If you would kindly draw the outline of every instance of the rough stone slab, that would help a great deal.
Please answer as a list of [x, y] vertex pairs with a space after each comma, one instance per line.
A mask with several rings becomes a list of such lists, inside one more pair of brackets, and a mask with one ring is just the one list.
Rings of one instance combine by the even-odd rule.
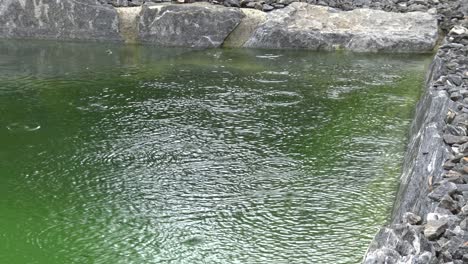
[[402, 14], [366, 9], [358, 9], [351, 11], [341, 11], [331, 8], [295, 2], [283, 9], [268, 13], [267, 21], [261, 24], [245, 44], [244, 47], [261, 48], [298, 48], [318, 50], [327, 50], [344, 49], [362, 52], [372, 51], [403, 52], [429, 52], [435, 47], [438, 36], [438, 29], [436, 17], [428, 13], [416, 12]]
[[96, 0], [0, 0], [0, 38], [19, 38], [42, 39], [77, 40], [122, 41], [119, 33], [117, 12], [112, 8], [101, 4]]
[[166, 5], [144, 6], [140, 15], [139, 26], [139, 40], [144, 43], [151, 43], [159, 46], [180, 47], [207, 48], [213, 48], [221, 46], [226, 38], [236, 27], [244, 16], [241, 10], [237, 8], [228, 8], [221, 6], [202, 3], [195, 4], [173, 5]]

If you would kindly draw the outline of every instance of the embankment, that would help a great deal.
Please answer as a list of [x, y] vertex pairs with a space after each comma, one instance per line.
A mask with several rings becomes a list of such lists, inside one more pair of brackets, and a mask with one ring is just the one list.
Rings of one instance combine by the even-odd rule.
[[428, 74], [425, 93], [418, 105], [415, 118], [411, 128], [411, 138], [409, 143], [399, 189], [391, 223], [379, 231], [365, 256], [364, 263], [468, 263], [468, 132], [468, 29], [457, 25], [450, 32], [437, 52]]

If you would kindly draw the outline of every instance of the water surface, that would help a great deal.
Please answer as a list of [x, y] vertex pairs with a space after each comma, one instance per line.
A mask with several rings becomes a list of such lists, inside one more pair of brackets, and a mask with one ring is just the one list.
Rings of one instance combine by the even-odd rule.
[[426, 56], [388, 55], [361, 55], [345, 53], [319, 53], [300, 51], [162, 49], [145, 46], [121, 46], [101, 44], [2, 41], [0, 45], [0, 263], [183, 263], [358, 263], [374, 234], [389, 216], [397, 186], [410, 120], [421, 90], [424, 72], [430, 58]]

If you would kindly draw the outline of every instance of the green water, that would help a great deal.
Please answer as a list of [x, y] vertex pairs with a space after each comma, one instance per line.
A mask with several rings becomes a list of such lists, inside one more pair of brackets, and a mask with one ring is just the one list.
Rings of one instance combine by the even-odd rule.
[[429, 56], [387, 55], [362, 55], [343, 53], [318, 53], [302, 51], [228, 50], [172, 50], [140, 46], [119, 46], [104, 44], [29, 42], [2, 41], [0, 45], [0, 263], [126, 263], [358, 263], [374, 234], [389, 216], [396, 190], [412, 113], [421, 91]]

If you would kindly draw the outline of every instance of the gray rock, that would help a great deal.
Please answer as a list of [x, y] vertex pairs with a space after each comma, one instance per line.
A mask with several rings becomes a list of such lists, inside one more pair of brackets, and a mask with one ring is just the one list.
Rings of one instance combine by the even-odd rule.
[[415, 13], [399, 14], [367, 9], [359, 9], [345, 12], [324, 7], [295, 2], [284, 8], [273, 11], [268, 14], [267, 21], [260, 26], [246, 43], [245, 47], [260, 48], [299, 48], [321, 50], [346, 49], [356, 51], [424, 52], [432, 50], [437, 40], [437, 21], [434, 17], [426, 13]]
[[450, 145], [455, 144], [462, 144], [468, 142], [468, 137], [466, 136], [457, 136], [449, 134], [444, 134], [443, 137], [444, 141], [448, 144]]
[[463, 81], [462, 82], [462, 77], [458, 75], [456, 75], [450, 74], [452, 75], [447, 76], [450, 82], [455, 85], [458, 86], [460, 86], [461, 85]]
[[272, 4], [274, 8], [284, 8], [285, 6], [286, 5], [280, 4]]
[[460, 89], [460, 93], [463, 97], [467, 97], [468, 95], [468, 89], [462, 89], [461, 91]]
[[454, 91], [456, 92], [452, 92], [450, 95], [450, 99], [454, 101], [457, 101], [463, 99], [463, 97], [460, 93], [459, 91]]
[[460, 136], [465, 136], [467, 135], [467, 131], [466, 127], [456, 126], [448, 124], [446, 127], [446, 131], [451, 134], [453, 135]]
[[457, 184], [456, 186], [458, 191], [465, 194], [465, 192], [468, 192], [468, 184]]
[[[454, 253], [453, 254], [454, 258], [461, 259], [463, 258], [463, 255], [468, 254], [468, 247], [462, 240], [460, 244], [458, 244], [458, 246]], [[466, 263], [465, 261], [464, 263]]]
[[133, 0], [127, 4], [131, 7], [133, 7], [140, 6], [144, 4], [143, 0]]
[[468, 117], [468, 113], [461, 113], [456, 115], [451, 123], [457, 125], [466, 126], [467, 124]]
[[[456, 236], [452, 236], [448, 242], [443, 245], [441, 249], [448, 252], [452, 255], [456, 252], [463, 243], [463, 239], [460, 237]], [[459, 256], [460, 258], [463, 256]]]
[[467, 143], [463, 143], [463, 144], [459, 146], [459, 152], [462, 153], [468, 153], [468, 141]]
[[382, 248], [377, 250], [367, 255], [365, 260], [364, 260], [363, 264], [396, 264], [399, 258], [401, 257], [399, 253], [395, 250], [390, 248], [384, 247]]
[[288, 5], [294, 2], [294, 0], [280, 0], [276, 1], [277, 4]]
[[241, 6], [239, 0], [224, 0], [224, 6], [231, 7], [239, 7]]
[[[449, 170], [453, 169], [454, 168], [456, 164], [449, 160], [445, 162], [443, 166], [444, 169]], [[451, 177], [449, 176], [444, 176], [447, 177]], [[460, 177], [459, 175], [458, 177]]]
[[450, 252], [446, 251], [444, 251], [440, 254], [439, 258], [445, 263], [452, 263], [453, 259], [453, 258]]
[[447, 113], [445, 120], [446, 123], [449, 124], [453, 123], [454, 120], [456, 116], [456, 112], [455, 112], [451, 110], [450, 109]]
[[431, 263], [431, 262], [435, 257], [433, 253], [426, 251], [427, 252], [423, 252], [418, 258], [416, 263], [419, 264], [427, 263]]
[[464, 254], [462, 257], [462, 261], [465, 263], [468, 263], [468, 254]]
[[419, 216], [413, 213], [409, 212], [408, 212], [403, 215], [403, 222], [406, 223], [413, 225], [416, 225], [421, 224], [422, 220], [423, 219]]
[[429, 9], [425, 6], [420, 4], [414, 4], [416, 5], [411, 5], [408, 7], [408, 11], [413, 12], [417, 11], [424, 12], [428, 10]]
[[129, 3], [128, 4], [128, 0], [114, 0], [110, 1], [110, 4], [116, 7], [127, 7]]
[[466, 205], [461, 208], [461, 213], [466, 216], [468, 216], [468, 205]]
[[426, 237], [430, 240], [434, 240], [441, 236], [445, 231], [448, 226], [448, 225], [447, 221], [443, 220], [431, 220], [433, 221], [428, 221], [428, 222], [425, 227], [424, 232], [425, 237]]
[[446, 215], [451, 214], [453, 213], [449, 210], [441, 207], [437, 207], [434, 209], [434, 213], [439, 214]]
[[457, 215], [454, 215], [449, 212], [446, 214], [429, 213], [427, 216], [427, 222], [437, 220], [446, 221], [449, 229], [454, 229], [460, 224], [461, 220]]
[[245, 7], [250, 8], [255, 8], [255, 6], [259, 3], [252, 1], [250, 2], [246, 2]]
[[46, 0], [36, 1], [0, 0], [0, 38], [20, 38], [43, 39], [72, 40], [122, 41], [119, 33], [117, 13], [115, 9], [109, 6], [104, 6], [96, 0]]
[[268, 4], [264, 4], [262, 9], [266, 12], [271, 11], [275, 9], [274, 7]]
[[454, 200], [452, 198], [449, 194], [445, 194], [447, 195], [444, 195], [439, 204], [439, 207], [446, 209], [453, 213], [457, 213], [460, 209], [457, 202]]
[[[464, 176], [459, 172], [454, 170], [450, 170], [443, 176], [448, 178], [451, 177], [460, 177]], [[456, 160], [451, 160], [451, 161], [453, 164], [461, 162], [460, 161], [460, 159]], [[457, 166], [460, 164], [456, 164]]]
[[466, 218], [460, 222], [460, 228], [465, 231], [468, 231], [468, 219]]
[[443, 182], [442, 184], [437, 187], [430, 193], [429, 193], [428, 197], [436, 201], [441, 201], [443, 197], [447, 194], [451, 194], [455, 192], [457, 189], [457, 185], [451, 182]]
[[196, 4], [172, 5], [144, 6], [140, 15], [139, 26], [139, 38], [141, 42], [154, 44], [160, 46], [207, 48], [219, 47], [226, 38], [241, 21], [244, 15], [238, 8], [227, 8], [222, 6], [212, 5], [205, 3], [194, 3]]

